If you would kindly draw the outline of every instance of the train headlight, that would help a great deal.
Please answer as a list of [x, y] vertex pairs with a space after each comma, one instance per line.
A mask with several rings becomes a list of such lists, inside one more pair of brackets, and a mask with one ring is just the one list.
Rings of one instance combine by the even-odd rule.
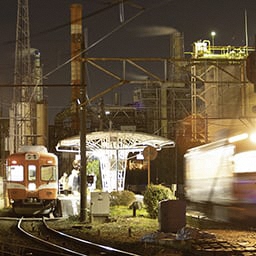
[[29, 191], [33, 191], [36, 190], [36, 184], [34, 183], [29, 183], [28, 185], [28, 189]]

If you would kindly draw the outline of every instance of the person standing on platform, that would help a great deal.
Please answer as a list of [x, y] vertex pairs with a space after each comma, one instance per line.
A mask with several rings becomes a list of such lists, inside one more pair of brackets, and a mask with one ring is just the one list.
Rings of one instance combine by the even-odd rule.
[[72, 194], [77, 194], [79, 191], [79, 171], [80, 165], [78, 160], [74, 160], [73, 163], [73, 168], [71, 173], [68, 179], [68, 183], [69, 187], [71, 190]]
[[64, 172], [62, 177], [61, 177], [59, 181], [60, 187], [60, 193], [62, 193], [66, 195], [68, 195], [69, 186], [68, 183], [68, 176], [67, 172]]

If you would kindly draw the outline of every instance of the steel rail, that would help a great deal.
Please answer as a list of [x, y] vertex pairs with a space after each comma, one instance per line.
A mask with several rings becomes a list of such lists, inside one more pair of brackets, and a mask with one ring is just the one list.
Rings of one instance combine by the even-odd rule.
[[90, 241], [81, 239], [53, 229], [47, 225], [47, 224], [44, 217], [43, 220], [43, 222], [45, 226], [45, 228], [51, 232], [52, 232], [61, 236], [80, 243], [86, 246], [96, 250], [100, 250], [102, 252], [107, 253], [107, 255], [120, 256], [140, 256], [137, 254], [133, 254], [135, 253], [128, 252], [111, 247], [91, 242]]
[[88, 256], [85, 254], [83, 254], [58, 245], [45, 240], [33, 235], [22, 228], [21, 224], [24, 218], [23, 217], [19, 219], [17, 226], [18, 230], [23, 234], [29, 237], [29, 238], [34, 240], [40, 243], [41, 244], [45, 245], [48, 247], [63, 253], [65, 254], [58, 254], [61, 255], [65, 255], [84, 256]]
[[[136, 254], [117, 249], [107, 246], [95, 243], [75, 237], [56, 230], [48, 226], [45, 218], [36, 219], [43, 223], [43, 227], [47, 234], [53, 234], [56, 238], [61, 240], [61, 245], [52, 241], [46, 240], [34, 235], [26, 230], [22, 226], [22, 221], [24, 221], [23, 217], [18, 220], [17, 228], [21, 232], [28, 237], [41, 244], [56, 251], [61, 255], [66, 255], [83, 256], [92, 255], [89, 253], [78, 252], [78, 248], [80, 247], [89, 251], [93, 251], [94, 253], [93, 255], [102, 255], [102, 254], [110, 256], [140, 256]], [[75, 250], [65, 247], [72, 244], [72, 245], [76, 244], [77, 246]], [[66, 239], [69, 243], [63, 243]], [[46, 238], [50, 238], [47, 235]], [[31, 221], [33, 220], [28, 219]]]

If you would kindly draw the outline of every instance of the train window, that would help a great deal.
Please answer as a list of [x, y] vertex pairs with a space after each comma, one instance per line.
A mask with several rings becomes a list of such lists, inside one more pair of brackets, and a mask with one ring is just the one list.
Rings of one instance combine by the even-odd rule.
[[54, 166], [41, 166], [41, 180], [47, 181], [56, 180], [56, 167]]
[[24, 167], [21, 165], [15, 165], [11, 166], [7, 166], [7, 180], [10, 181], [23, 181], [24, 179]]
[[31, 181], [35, 181], [36, 179], [36, 166], [34, 165], [28, 165], [28, 180]]

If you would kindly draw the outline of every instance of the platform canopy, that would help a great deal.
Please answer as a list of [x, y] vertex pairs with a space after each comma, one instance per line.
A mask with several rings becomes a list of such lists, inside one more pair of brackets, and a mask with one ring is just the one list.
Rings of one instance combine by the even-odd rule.
[[[164, 148], [171, 148], [175, 147], [174, 141], [159, 136], [136, 132], [116, 131], [101, 131], [99, 132], [94, 132], [86, 134], [86, 152], [87, 156], [95, 156], [100, 160], [102, 184], [104, 191], [122, 190], [124, 189], [126, 165], [129, 152], [140, 154], [146, 147], [155, 148], [157, 152]], [[75, 152], [80, 153], [80, 136], [79, 135], [64, 139], [58, 142], [55, 150], [62, 152]]]

